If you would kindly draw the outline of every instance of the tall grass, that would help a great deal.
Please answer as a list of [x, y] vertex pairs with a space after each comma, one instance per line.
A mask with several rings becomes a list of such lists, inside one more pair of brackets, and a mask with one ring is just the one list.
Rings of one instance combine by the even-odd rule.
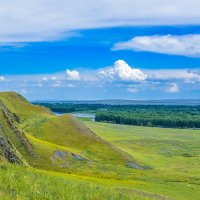
[[121, 188], [117, 188], [106, 186], [101, 185], [91, 181], [66, 178], [61, 176], [57, 176], [51, 175], [46, 172], [39, 172], [33, 169], [29, 168], [21, 167], [13, 165], [0, 165], [0, 199], [5, 199], [13, 200], [17, 199], [24, 200], [83, 200], [142, 200], [147, 200], [158, 199], [153, 197], [148, 197], [148, 195], [136, 194], [130, 190], [128, 190]]

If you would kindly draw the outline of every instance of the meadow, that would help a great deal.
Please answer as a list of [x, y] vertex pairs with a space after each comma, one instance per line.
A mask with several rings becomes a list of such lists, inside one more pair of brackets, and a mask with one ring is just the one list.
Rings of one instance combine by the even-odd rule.
[[149, 166], [152, 168], [147, 171], [143, 172], [138, 171], [138, 173], [134, 174], [134, 179], [143, 183], [142, 185], [136, 184], [134, 187], [148, 191], [156, 192], [165, 194], [175, 198], [176, 199], [199, 199], [200, 194], [199, 190], [200, 178], [200, 148], [199, 150], [200, 142], [200, 130], [184, 129], [178, 129], [147, 127], [136, 126], [120, 125], [107, 123], [93, 122], [88, 120], [84, 120], [84, 123], [99, 136], [123, 151], [133, 156], [135, 160], [145, 166]]
[[200, 131], [189, 129], [176, 129], [121, 125], [105, 123], [95, 122], [88, 119], [79, 119], [69, 115], [56, 116], [48, 108], [33, 105], [17, 93], [0, 93], [0, 199], [18, 199], [22, 200], [31, 199], [50, 199], [97, 200], [135, 200], [198, 200], [200, 195], [199, 190], [199, 168], [200, 164], [199, 155], [200, 155], [199, 148]]

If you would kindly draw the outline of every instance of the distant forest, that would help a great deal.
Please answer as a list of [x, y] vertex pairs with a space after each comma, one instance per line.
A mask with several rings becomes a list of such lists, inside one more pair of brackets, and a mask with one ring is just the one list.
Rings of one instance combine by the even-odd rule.
[[200, 105], [193, 106], [183, 105], [114, 105], [92, 104], [84, 104], [62, 103], [38, 103], [41, 105], [50, 108], [53, 112], [66, 113], [80, 112], [91, 113], [96, 113], [95, 121], [100, 122], [107, 122], [111, 123], [132, 125], [143, 126], [167, 127], [186, 128], [200, 128]]
[[147, 105], [149, 106], [132, 106], [124, 108], [113, 108], [112, 110], [102, 111], [98, 111], [96, 114], [95, 121], [101, 122], [100, 121], [115, 123], [118, 124], [122, 124], [142, 126], [150, 126], [165, 127], [188, 128], [200, 128], [200, 106], [151, 106]]

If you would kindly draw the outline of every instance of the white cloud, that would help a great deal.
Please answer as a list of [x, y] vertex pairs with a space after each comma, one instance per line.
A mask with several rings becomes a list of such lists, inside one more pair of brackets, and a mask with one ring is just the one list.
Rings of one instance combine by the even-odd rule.
[[67, 69], [66, 72], [67, 80], [80, 80], [80, 77], [79, 72], [75, 70], [71, 70]]
[[166, 91], [171, 93], [175, 93], [179, 92], [179, 86], [175, 83], [171, 83], [170, 85], [166, 90]]
[[140, 69], [136, 69], [129, 66], [126, 62], [122, 60], [119, 60], [115, 62], [113, 67], [107, 68], [108, 69], [103, 69], [99, 71], [99, 75], [104, 78], [112, 79], [117, 78], [121, 80], [128, 81], [142, 81], [146, 79], [147, 77]]
[[85, 1], [79, 0], [69, 1], [71, 0], [59, 0], [55, 1], [41, 0], [34, 0], [30, 1], [24, 0], [17, 0], [13, 1], [9, 0], [0, 0], [0, 22], [1, 26], [0, 41], [1, 45], [11, 44], [21, 42], [33, 42], [58, 40], [73, 35], [73, 32], [77, 30], [84, 29], [108, 27], [132, 25], [155, 25], [194, 24], [200, 24], [200, 14], [199, 10], [200, 4], [200, 0], [170, 0], [166, 1], [156, 0], [109, 0], [103, 0], [99, 1], [89, 0]]
[[[104, 76], [100, 75], [101, 77], [98, 76], [98, 70], [93, 70], [81, 71], [81, 78], [79, 81], [67, 80], [65, 71], [53, 74], [15, 75], [6, 75], [6, 81], [1, 81], [0, 88], [1, 91], [9, 91], [7, 90], [22, 92], [29, 98], [48, 98], [50, 99], [55, 97], [59, 99], [68, 98], [74, 99], [71, 95], [76, 94], [76, 98], [80, 97], [86, 98], [85, 94], [90, 95], [94, 98], [102, 98], [105, 94], [105, 98], [116, 98], [116, 94], [120, 98], [132, 98], [134, 94], [135, 97], [146, 98], [145, 94], [150, 98], [167, 98], [174, 98], [174, 94], [177, 94], [176, 98], [180, 97], [188, 98], [190, 94], [192, 98], [199, 98], [200, 82], [200, 71], [196, 70], [185, 70], [179, 69], [174, 70], [170, 69], [162, 70], [146, 70], [142, 73], [146, 76], [145, 82], [135, 78], [127, 81], [127, 76], [121, 76], [126, 78], [124, 79], [120, 78], [117, 72], [121, 71], [115, 70], [115, 65], [105, 69], [98, 69], [105, 72]], [[56, 76], [57, 80], [51, 81], [51, 77]], [[45, 77], [50, 81], [41, 81]], [[54, 95], [48, 92], [54, 89]], [[72, 93], [66, 93], [66, 90], [71, 90]], [[127, 68], [127, 63], [123, 60], [124, 64]], [[85, 77], [87, 77], [87, 81], [83, 81]], [[132, 67], [128, 66], [132, 72]], [[75, 86], [76, 90], [72, 90]], [[23, 91], [24, 88], [27, 91]], [[41, 95], [45, 94], [45, 96]]]
[[148, 74], [148, 79], [151, 80], [165, 80], [163, 81], [170, 80], [181, 80], [185, 82], [200, 82], [200, 72], [197, 70], [178, 69], [167, 69], [165, 70], [149, 70], [144, 72]]
[[192, 57], [200, 57], [200, 34], [196, 34], [191, 35], [184, 35], [180, 36], [172, 35], [164, 35], [158, 36], [160, 35], [148, 36], [143, 36], [135, 37], [132, 39], [126, 42], [121, 42], [114, 45], [113, 50], [124, 50], [143, 51], [152, 52], [164, 54], [175, 55], [185, 56]]
[[0, 76], [0, 81], [5, 81], [5, 77], [4, 76]]

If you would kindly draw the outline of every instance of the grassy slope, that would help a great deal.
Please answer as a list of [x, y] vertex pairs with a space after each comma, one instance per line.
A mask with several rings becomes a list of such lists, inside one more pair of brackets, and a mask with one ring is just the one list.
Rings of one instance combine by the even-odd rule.
[[134, 175], [137, 180], [145, 181], [148, 185], [137, 185], [134, 187], [170, 195], [179, 199], [193, 200], [198, 199], [200, 194], [199, 190], [200, 176], [199, 177], [200, 172], [199, 168], [200, 164], [200, 158], [199, 160], [200, 153], [199, 149], [200, 143], [200, 130], [178, 129], [150, 128], [148, 127], [138, 127], [123, 125], [119, 125], [86, 121], [84, 123], [93, 131], [101, 137], [115, 145], [119, 148], [135, 157], [139, 161], [146, 165], [150, 165], [153, 169], [143, 173], [138, 173]]
[[8, 200], [13, 199], [27, 200], [29, 199], [33, 200], [40, 199], [52, 200], [56, 199], [63, 200], [67, 199], [70, 200], [108, 200], [116, 200], [120, 199], [127, 200], [131, 199], [138, 200], [168, 200], [168, 198], [156, 195], [150, 193], [137, 191], [138, 190], [125, 189], [107, 184], [104, 184], [74, 176], [55, 174], [57, 173], [50, 173], [45, 171], [41, 171], [30, 168], [24, 168], [14, 165], [12, 166], [3, 164], [5, 165], [0, 165], [0, 199]]
[[[21, 120], [21, 124], [17, 124], [18, 127], [25, 132], [27, 137], [33, 145], [33, 150], [36, 156], [32, 157], [22, 152], [22, 154], [31, 165], [45, 169], [68, 172], [89, 173], [88, 175], [97, 174], [100, 176], [109, 176], [114, 172], [111, 165], [117, 164], [124, 167], [127, 161], [132, 159], [132, 157], [124, 154], [104, 141], [99, 138], [88, 129], [79, 121], [71, 116], [65, 115], [58, 117], [51, 113], [48, 109], [30, 104], [22, 97], [15, 93], [0, 93], [0, 98], [11, 111], [19, 116]], [[62, 150], [80, 155], [88, 160], [80, 161], [76, 159], [63, 159], [61, 163], [60, 159], [55, 159], [53, 163], [50, 158], [56, 150]], [[103, 163], [108, 169], [109, 173], [105, 174], [102, 168]]]

